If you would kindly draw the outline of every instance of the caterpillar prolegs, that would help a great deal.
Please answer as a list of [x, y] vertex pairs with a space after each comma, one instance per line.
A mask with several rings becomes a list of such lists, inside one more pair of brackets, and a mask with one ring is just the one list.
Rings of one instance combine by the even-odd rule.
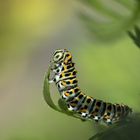
[[120, 104], [118, 104], [108, 103], [101, 100], [96, 99], [85, 94], [81, 91], [78, 85], [77, 77], [76, 76], [77, 72], [75, 68], [75, 63], [73, 63], [71, 53], [65, 49], [60, 49], [62, 50], [56, 50], [53, 55], [53, 57], [51, 63], [51, 70], [54, 74], [53, 78], [48, 80], [51, 84], [53, 81], [56, 85], [60, 94], [61, 98], [66, 102], [68, 109], [68, 110], [73, 111], [80, 115], [82, 119], [89, 119], [97, 121], [95, 122], [101, 121], [107, 124], [112, 124], [112, 123], [120, 121], [122, 119], [132, 112], [132, 109], [126, 105]]

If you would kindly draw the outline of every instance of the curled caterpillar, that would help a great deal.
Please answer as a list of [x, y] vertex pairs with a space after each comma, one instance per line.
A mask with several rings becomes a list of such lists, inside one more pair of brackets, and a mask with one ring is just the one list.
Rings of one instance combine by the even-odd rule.
[[68, 109], [68, 110], [76, 112], [81, 118], [86, 120], [91, 119], [89, 120], [94, 120], [97, 122], [101, 121], [105, 123], [106, 124], [112, 124], [112, 123], [120, 121], [122, 119], [132, 112], [132, 109], [126, 105], [120, 104], [118, 104], [108, 103], [98, 99], [96, 99], [87, 95], [82, 92], [78, 86], [78, 82], [76, 76], [77, 72], [75, 69], [75, 63], [72, 62], [72, 56], [70, 52], [65, 49], [61, 49], [63, 50], [56, 50], [53, 55], [53, 59], [51, 62], [51, 70], [52, 70], [54, 74], [53, 78], [49, 79], [49, 83], [55, 83], [57, 87], [61, 97], [66, 102]]

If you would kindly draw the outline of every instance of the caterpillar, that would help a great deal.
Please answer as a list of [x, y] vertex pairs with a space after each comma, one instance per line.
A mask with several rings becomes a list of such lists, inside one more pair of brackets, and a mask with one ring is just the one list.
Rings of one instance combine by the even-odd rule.
[[83, 93], [79, 87], [78, 85], [78, 81], [76, 76], [77, 72], [75, 68], [75, 63], [73, 63], [71, 54], [68, 50], [64, 49], [59, 49], [61, 50], [57, 50], [54, 52], [50, 67], [52, 72], [54, 73], [53, 77], [48, 79], [50, 84], [51, 83], [55, 83], [56, 86], [59, 92], [61, 97], [66, 103], [68, 110], [76, 112], [82, 119], [89, 120], [94, 120], [97, 122], [102, 122], [108, 125], [117, 122], [121, 120], [125, 117], [132, 112], [132, 109], [126, 105], [122, 104], [115, 104], [107, 102], [101, 101], [103, 100], [96, 99]]

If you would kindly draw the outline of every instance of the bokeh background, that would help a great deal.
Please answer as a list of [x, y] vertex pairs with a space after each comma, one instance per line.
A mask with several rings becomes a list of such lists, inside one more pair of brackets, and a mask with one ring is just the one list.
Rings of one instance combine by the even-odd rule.
[[[113, 0], [60, 0], [6, 0], [8, 1], [1, 0], [0, 3], [0, 140], [72, 140], [86, 140], [102, 130], [102, 127], [92, 122], [84, 122], [57, 112], [48, 107], [48, 106], [43, 98], [43, 85], [44, 75], [48, 68], [49, 62], [54, 49], [65, 48], [71, 51], [78, 71], [78, 78], [81, 89], [87, 94], [106, 101], [110, 102], [127, 104], [133, 108], [134, 112], [139, 112], [140, 96], [140, 50], [128, 36], [127, 31], [133, 30], [134, 25], [139, 25], [140, 13], [140, 2], [137, 0], [117, 0], [119, 1]], [[57, 102], [59, 97], [56, 88], [52, 87], [52, 93], [53, 99]]]

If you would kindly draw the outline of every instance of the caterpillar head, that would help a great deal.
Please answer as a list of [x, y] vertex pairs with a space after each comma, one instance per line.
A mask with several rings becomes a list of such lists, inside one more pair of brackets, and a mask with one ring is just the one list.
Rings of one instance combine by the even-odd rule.
[[62, 63], [62, 62], [66, 64], [70, 63], [72, 60], [72, 56], [70, 52], [65, 49], [59, 49], [61, 50], [56, 50], [53, 55], [53, 62], [56, 63]]

